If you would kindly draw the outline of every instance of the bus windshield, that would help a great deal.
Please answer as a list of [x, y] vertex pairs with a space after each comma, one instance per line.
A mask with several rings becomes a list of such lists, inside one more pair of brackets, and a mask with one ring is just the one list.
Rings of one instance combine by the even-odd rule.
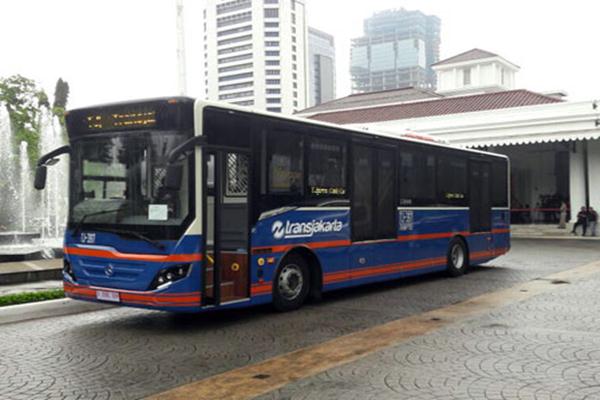
[[107, 229], [112, 226], [141, 233], [155, 239], [174, 239], [181, 235], [186, 221], [190, 219], [192, 212], [191, 190], [189, 186], [191, 169], [189, 160], [181, 163], [182, 181], [180, 190], [167, 190], [164, 185], [167, 160], [170, 151], [190, 137], [190, 134], [177, 131], [134, 131], [82, 136], [72, 142], [69, 229]]

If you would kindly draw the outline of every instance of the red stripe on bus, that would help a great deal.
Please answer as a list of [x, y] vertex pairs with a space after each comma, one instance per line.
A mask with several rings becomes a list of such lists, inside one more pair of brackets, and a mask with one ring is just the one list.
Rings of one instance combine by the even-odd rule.
[[71, 255], [104, 258], [135, 261], [160, 262], [193, 262], [202, 260], [202, 253], [184, 254], [156, 255], [150, 254], [123, 253], [113, 250], [105, 250], [69, 247], [64, 247], [64, 253]]
[[443, 232], [435, 233], [419, 234], [415, 234], [399, 235], [397, 238], [398, 241], [425, 240], [429, 239], [450, 238], [456, 236], [456, 235], [469, 236], [470, 233], [465, 231], [458, 232]]
[[252, 247], [252, 254], [263, 253], [281, 253], [298, 246], [307, 247], [313, 249], [348, 246], [352, 244], [350, 240], [336, 240], [332, 241], [312, 242], [301, 243], [272, 246], [268, 246]]
[[124, 302], [146, 302], [152, 305], [174, 304], [189, 303], [194, 303], [199, 304], [201, 299], [200, 292], [182, 293], [158, 294], [157, 293], [141, 292], [123, 291], [111, 289], [99, 288], [95, 288], [87, 286], [75, 285], [65, 282], [64, 287], [65, 292], [85, 297], [96, 298], [96, 291], [107, 291], [119, 293], [120, 300]]

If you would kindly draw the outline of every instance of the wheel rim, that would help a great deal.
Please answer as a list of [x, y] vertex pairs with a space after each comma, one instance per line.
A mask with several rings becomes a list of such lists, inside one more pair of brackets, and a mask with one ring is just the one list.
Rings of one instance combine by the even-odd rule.
[[464, 251], [461, 245], [457, 244], [456, 244], [452, 246], [451, 255], [451, 260], [455, 268], [460, 269], [463, 267], [465, 258]]
[[293, 300], [297, 298], [300, 294], [302, 290], [303, 286], [303, 276], [300, 267], [294, 264], [289, 264], [284, 266], [279, 275], [278, 284], [279, 293], [287, 300]]

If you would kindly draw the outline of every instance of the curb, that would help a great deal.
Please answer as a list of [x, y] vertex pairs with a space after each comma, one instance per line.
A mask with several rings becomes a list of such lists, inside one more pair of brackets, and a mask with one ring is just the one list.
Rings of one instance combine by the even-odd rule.
[[103, 304], [79, 301], [66, 298], [22, 304], [0, 307], [0, 325], [4, 324], [20, 322], [44, 318], [63, 316], [106, 309], [115, 307], [115, 306]]
[[46, 280], [62, 280], [62, 268], [56, 268], [52, 269], [48, 269], [24, 271], [4, 273], [0, 273], [0, 285], [9, 285], [14, 284], [34, 282]]
[[511, 234], [511, 239], [530, 239], [553, 240], [558, 240], [589, 241], [595, 241], [600, 240], [600, 237], [591, 237], [585, 236], [587, 237], [575, 236], [553, 236], [531, 235], [519, 235]]

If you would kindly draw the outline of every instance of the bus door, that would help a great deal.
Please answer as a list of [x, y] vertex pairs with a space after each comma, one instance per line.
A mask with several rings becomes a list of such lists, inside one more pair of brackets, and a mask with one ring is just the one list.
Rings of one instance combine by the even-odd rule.
[[203, 159], [205, 160], [205, 202], [206, 206], [205, 223], [205, 267], [203, 281], [203, 305], [215, 305], [248, 298], [249, 294], [249, 217], [250, 182], [250, 154], [240, 151], [218, 150], [205, 150]]
[[470, 198], [469, 202], [470, 220], [470, 233], [491, 232], [491, 220], [492, 216], [491, 209], [491, 181], [490, 164], [486, 162], [470, 160], [469, 165], [469, 176]]
[[385, 257], [392, 252], [383, 251], [392, 245], [389, 240], [395, 239], [397, 234], [396, 221], [397, 217], [395, 187], [395, 151], [391, 148], [362, 145], [355, 143], [352, 150], [352, 165], [351, 224], [352, 242], [359, 244], [352, 246], [350, 252], [351, 275], [357, 277], [361, 275], [360, 270], [366, 268], [388, 263]]

